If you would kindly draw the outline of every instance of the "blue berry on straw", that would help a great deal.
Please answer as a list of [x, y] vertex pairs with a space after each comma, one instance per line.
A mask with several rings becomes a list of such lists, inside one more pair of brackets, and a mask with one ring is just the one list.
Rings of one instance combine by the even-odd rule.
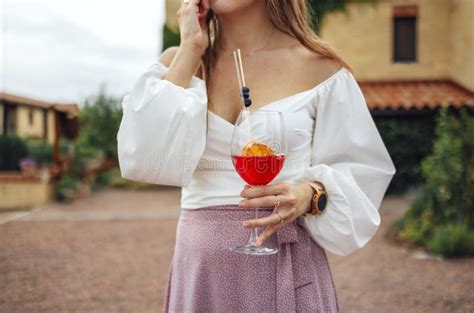
[[250, 91], [248, 87], [244, 86], [243, 88], [242, 86], [242, 92], [245, 93], [249, 93], [249, 91]]
[[252, 103], [251, 99], [249, 98], [248, 98], [244, 99], [244, 101], [245, 107], [249, 107]]

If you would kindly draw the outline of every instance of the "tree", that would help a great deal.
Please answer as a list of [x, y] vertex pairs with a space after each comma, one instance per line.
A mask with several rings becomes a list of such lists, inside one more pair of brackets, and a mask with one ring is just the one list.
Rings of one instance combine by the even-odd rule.
[[180, 36], [179, 32], [175, 32], [171, 29], [165, 24], [163, 28], [163, 51], [170, 47], [174, 46], [178, 46], [180, 43]]
[[308, 7], [311, 17], [311, 21], [313, 29], [317, 34], [320, 34], [321, 27], [323, 20], [327, 13], [339, 11], [345, 11], [348, 0], [307, 0]]
[[119, 127], [122, 113], [119, 99], [105, 95], [105, 86], [101, 86], [98, 95], [92, 97], [86, 100], [85, 104], [79, 113], [79, 118], [81, 127], [81, 131], [75, 146], [82, 150], [78, 153], [83, 156], [94, 157], [117, 158], [117, 146], [116, 137]]

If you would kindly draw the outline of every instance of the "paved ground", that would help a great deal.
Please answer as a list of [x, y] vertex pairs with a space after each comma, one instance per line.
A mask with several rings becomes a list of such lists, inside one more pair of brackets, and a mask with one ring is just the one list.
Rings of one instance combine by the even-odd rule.
[[[179, 193], [176, 189], [165, 189], [158, 191], [123, 191], [109, 190], [70, 204], [51, 205], [19, 219], [0, 225], [0, 312], [160, 312], [168, 268], [174, 244]], [[382, 206], [383, 224], [376, 236], [367, 246], [347, 257], [329, 256], [334, 277], [343, 312], [474, 312], [474, 259], [443, 261], [431, 258], [423, 258], [423, 254], [413, 252], [387, 242], [384, 237], [387, 226], [398, 217], [407, 204], [408, 198], [384, 199]], [[0, 220], [22, 215], [0, 214]]]

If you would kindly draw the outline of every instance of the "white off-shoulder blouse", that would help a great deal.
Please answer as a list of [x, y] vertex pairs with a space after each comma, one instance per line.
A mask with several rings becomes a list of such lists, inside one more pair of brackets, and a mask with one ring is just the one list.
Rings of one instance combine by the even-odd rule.
[[[264, 105], [260, 110], [282, 111], [287, 134], [288, 151], [283, 169], [272, 183], [281, 182], [292, 183], [317, 180], [323, 183], [328, 194], [328, 201], [325, 212], [318, 216], [299, 216], [312, 239], [322, 247], [336, 254], [345, 255], [365, 245], [375, 233], [380, 223], [379, 207], [385, 192], [395, 172], [395, 167], [370, 114], [362, 92], [351, 72], [343, 67], [313, 88]], [[117, 136], [119, 165], [122, 177], [137, 181], [182, 187], [181, 207], [188, 209], [224, 204], [238, 204], [241, 199], [240, 195], [245, 183], [234, 170], [230, 155], [230, 142], [234, 125], [207, 109], [207, 97], [205, 81], [193, 76], [189, 88], [184, 88], [161, 78], [168, 68], [157, 60], [138, 79], [132, 89], [122, 100], [123, 115]]]

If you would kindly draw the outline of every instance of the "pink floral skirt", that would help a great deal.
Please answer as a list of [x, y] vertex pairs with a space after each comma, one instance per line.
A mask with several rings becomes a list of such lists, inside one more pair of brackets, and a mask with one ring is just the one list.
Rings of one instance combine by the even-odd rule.
[[[249, 239], [249, 229], [241, 227], [242, 221], [254, 218], [254, 211], [250, 209], [242, 209], [235, 205], [219, 205], [190, 210], [186, 209], [181, 210], [177, 228], [175, 249], [169, 270], [163, 312], [326, 312], [339, 312], [339, 308], [335, 288], [325, 252], [320, 246], [311, 239], [299, 220], [287, 225], [275, 233], [264, 244], [278, 247], [279, 253], [268, 256], [252, 256], [231, 252], [228, 248], [243, 244]], [[272, 213], [273, 207], [259, 208], [259, 218]]]

